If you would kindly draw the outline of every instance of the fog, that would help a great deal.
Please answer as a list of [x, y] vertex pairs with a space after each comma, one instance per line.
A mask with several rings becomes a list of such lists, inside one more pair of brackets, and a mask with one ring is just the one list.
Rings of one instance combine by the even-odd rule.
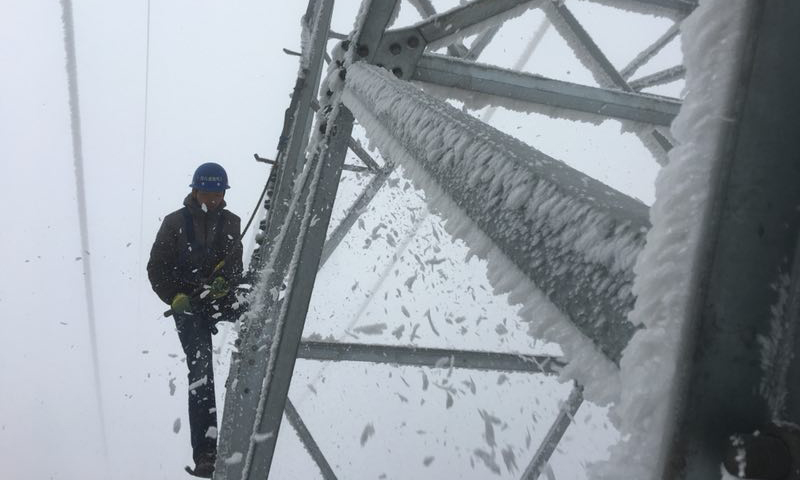
[[[145, 270], [149, 248], [163, 216], [180, 207], [195, 167], [210, 160], [226, 166], [232, 187], [226, 197], [229, 209], [245, 219], [251, 214], [271, 167], [253, 160], [253, 152], [272, 158], [297, 70], [297, 58], [283, 53], [282, 48], [299, 50], [299, 24], [306, 2], [175, 0], [169, 2], [81, 0], [73, 3], [88, 229], [88, 252], [81, 248], [61, 6], [56, 1], [0, 1], [0, 163], [6, 222], [0, 235], [3, 265], [0, 277], [0, 314], [4, 334], [0, 349], [0, 452], [5, 461], [4, 479], [176, 479], [191, 460], [187, 417], [185, 360], [171, 319], [162, 318], [165, 307], [150, 289]], [[523, 470], [570, 388], [544, 376], [455, 373], [452, 381], [466, 392], [471, 381], [479, 394], [457, 394], [451, 410], [444, 390], [421, 390], [421, 376], [447, 375], [422, 369], [339, 364], [322, 370], [314, 362], [298, 362], [291, 396], [342, 478], [402, 478], [406, 474], [444, 478], [458, 469], [468, 478], [485, 478], [490, 471], [475, 459], [474, 450], [485, 447], [485, 411], [498, 418], [499, 448], [512, 447]], [[344, 240], [319, 277], [305, 332], [338, 339], [535, 353], [558, 353], [558, 348], [528, 337], [505, 298], [492, 295], [481, 260], [464, 261], [466, 248], [442, 232], [440, 218], [427, 211], [423, 195], [406, 185], [401, 172], [395, 174], [363, 218], [365, 226]], [[499, 109], [491, 124], [648, 204], [653, 199], [652, 181], [659, 167], [638, 139], [611, 120], [595, 125]], [[637, 16], [640, 26], [625, 32], [631, 42], [614, 39], [615, 22], [626, 22], [615, 10], [571, 1], [619, 68], [670, 25], [661, 18]], [[583, 478], [583, 463], [605, 455], [605, 445], [617, 438], [600, 408], [587, 405], [553, 464], [567, 478]], [[589, 85], [596, 84], [553, 29], [548, 30], [525, 70]], [[543, 16], [537, 11], [509, 22], [480, 60], [510, 68]], [[274, 472], [275, 478], [309, 478], [317, 472], [288, 425], [284, 425]], [[84, 277], [87, 266], [91, 268], [98, 346], [101, 406], [95, 389]], [[412, 289], [397, 295], [409, 277], [418, 273], [413, 257], [436, 247], [442, 262]], [[217, 337], [217, 394], [220, 407], [233, 333], [225, 326]], [[391, 318], [409, 323], [403, 335], [358, 336], [352, 329]], [[332, 227], [369, 177], [345, 174]], [[351, 29], [358, 1], [338, 3], [332, 29], [345, 33]], [[671, 46], [656, 64], [666, 68], [680, 62], [680, 52]], [[397, 24], [411, 24], [420, 18], [406, 2]], [[364, 242], [381, 222], [388, 226], [374, 246], [366, 250]], [[364, 446], [358, 443], [366, 424], [374, 424], [375, 434]], [[517, 475], [497, 454], [504, 479]], [[440, 11], [458, 4], [453, 0], [434, 3]], [[678, 96], [681, 81], [662, 91]], [[429, 328], [423, 314], [433, 307], [434, 317]], [[408, 337], [415, 323], [422, 323], [416, 339]], [[396, 316], [402, 307], [411, 310], [409, 320]], [[444, 243], [433, 242], [433, 229], [443, 234]], [[405, 238], [407, 251], [395, 248]], [[570, 452], [582, 452], [577, 464]]]

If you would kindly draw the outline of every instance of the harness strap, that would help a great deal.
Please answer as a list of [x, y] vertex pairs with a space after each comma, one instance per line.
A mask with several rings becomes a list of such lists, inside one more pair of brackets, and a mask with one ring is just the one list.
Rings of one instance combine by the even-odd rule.
[[224, 216], [221, 210], [219, 211], [218, 216], [214, 239], [213, 244], [219, 254], [222, 254], [224, 251], [224, 240], [223, 236]]
[[188, 241], [194, 251], [196, 246], [195, 239], [194, 223], [189, 210], [188, 207], [183, 207], [181, 211], [184, 219], [184, 229], [185, 229]]

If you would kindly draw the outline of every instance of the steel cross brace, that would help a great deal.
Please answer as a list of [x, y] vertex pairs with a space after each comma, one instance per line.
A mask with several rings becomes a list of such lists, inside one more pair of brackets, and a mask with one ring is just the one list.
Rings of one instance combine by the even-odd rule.
[[632, 75], [642, 66], [645, 64], [657, 54], [673, 39], [679, 34], [679, 23], [674, 23], [666, 32], [640, 53], [625, 67], [620, 71], [620, 75], [626, 80], [629, 80]]
[[449, 368], [553, 374], [557, 374], [565, 364], [560, 358], [543, 355], [532, 355], [460, 350], [406, 346], [400, 346], [331, 342], [307, 340], [302, 342], [297, 357], [310, 360], [364, 362], [414, 366]]
[[[383, 67], [392, 72], [399, 78], [410, 79], [423, 52], [432, 43], [446, 43], [449, 38], [462, 34], [468, 29], [478, 28], [482, 24], [500, 15], [504, 15], [516, 9], [526, 9], [534, 7], [544, 0], [475, 0], [466, 4], [432, 16], [417, 24], [409, 27], [382, 32], [379, 44], [371, 49], [359, 44], [358, 54], [361, 60]], [[471, 54], [467, 51], [458, 51], [456, 56], [465, 56]], [[477, 53], [486, 46], [478, 44]], [[490, 30], [486, 35], [493, 35]]]
[[304, 422], [296, 409], [290, 399], [287, 398], [285, 410], [286, 418], [298, 434], [298, 436], [319, 468], [324, 480], [337, 480], [336, 476]]
[[320, 269], [324, 265], [355, 223], [359, 216], [363, 213], [385, 183], [389, 176], [394, 170], [394, 166], [388, 163], [385, 167], [377, 172], [353, 204], [344, 217], [329, 236], [324, 245], [320, 263]]
[[[491, 20], [497, 16], [502, 15], [516, 8], [532, 8], [542, 0], [474, 0], [463, 5], [429, 17], [423, 22], [411, 27], [420, 33], [427, 44], [445, 42], [448, 38], [458, 35], [462, 35], [465, 30]], [[390, 30], [387, 34], [394, 33]]]
[[[418, 11], [423, 18], [431, 17], [436, 15], [436, 11], [430, 0], [408, 0]], [[458, 42], [459, 43], [452, 44], [448, 46], [448, 52], [451, 56], [458, 57], [463, 57], [469, 52], [462, 43]]]
[[[362, 166], [346, 164], [342, 166], [344, 171], [348, 171], [360, 173], [363, 172], [370, 172], [375, 171], [367, 166]], [[277, 161], [262, 157], [257, 154], [254, 155], [256, 161], [274, 166], [277, 165]], [[351, 139], [348, 144], [349, 147], [353, 140]]]
[[[490, 67], [489, 78], [514, 77], [513, 81], [495, 83], [487, 82], [472, 82], [468, 75], [458, 78], [447, 70], [449, 64], [436, 74], [430, 74], [430, 71], [417, 73], [418, 67], [433, 56], [423, 55], [423, 51], [429, 43], [440, 43], [449, 38], [499, 15], [507, 14], [513, 9], [538, 7], [543, 1], [499, 0], [477, 0], [440, 14], [435, 15], [416, 25], [402, 29], [387, 31], [380, 43], [377, 53], [362, 49], [363, 56], [369, 54], [371, 58], [366, 60], [393, 72], [399, 78], [438, 82], [448, 86], [459, 86], [466, 89], [500, 96], [512, 94], [511, 99], [538, 102], [545, 97], [548, 105], [575, 109], [640, 122], [664, 126], [669, 124], [679, 108], [680, 101], [652, 96], [651, 104], [661, 102], [668, 112], [657, 112], [641, 111], [637, 108], [647, 104], [647, 100], [624, 97], [606, 106], [596, 103], [604, 98], [616, 97], [621, 93], [637, 94], [610, 62], [568, 9], [556, 0], [545, 0], [546, 11], [565, 38], [579, 48], [585, 48], [590, 54], [589, 68], [598, 77], [601, 85], [614, 87], [624, 92], [611, 93], [607, 90], [596, 89], [519, 73], [505, 72]], [[665, 162], [664, 152], [672, 148], [671, 141], [657, 129], [653, 129], [647, 138], [642, 137], [646, 146], [659, 145], [660, 151], [653, 151], [661, 164]], [[556, 92], [538, 89], [530, 85], [536, 81], [557, 85]], [[590, 100], [571, 99], [565, 92], [574, 90], [579, 98], [581, 88]], [[522, 79], [529, 85], [523, 94], [513, 88]]]
[[681, 13], [687, 15], [693, 11], [698, 5], [697, 0], [634, 0], [640, 3], [673, 10]]
[[537, 480], [544, 469], [547, 465], [551, 457], [569, 426], [573, 421], [575, 415], [583, 402], [583, 390], [582, 386], [575, 384], [568, 398], [564, 404], [554, 422], [544, 438], [531, 461], [521, 477], [521, 480]]
[[475, 61], [494, 38], [494, 37], [500, 29], [499, 25], [491, 27], [483, 32], [474, 40], [467, 53], [463, 58], [467, 60]]
[[525, 73], [511, 71], [500, 68], [433, 54], [424, 54], [417, 65], [413, 80], [446, 87], [452, 87], [514, 100], [560, 108], [603, 116], [643, 122], [657, 125], [668, 126], [677, 114], [680, 107], [680, 102], [669, 98], [624, 91], [585, 86]]
[[615, 8], [620, 8], [642, 14], [661, 16], [670, 18], [676, 20], [681, 20], [690, 14], [698, 5], [698, 0], [589, 0], [596, 3]]
[[[612, 64], [568, 8], [558, 0], [549, 0], [546, 5], [545, 11], [555, 26], [566, 40], [577, 50], [584, 48], [589, 55], [585, 59], [585, 64], [595, 76], [598, 82], [603, 86], [612, 86], [632, 93], [632, 88]], [[672, 142], [662, 133], [655, 128], [648, 133], [652, 140], [645, 137], [645, 133], [637, 133], [647, 148], [651, 146], [653, 141], [659, 146], [662, 152], [652, 151], [660, 163], [666, 163], [666, 159], [663, 154], [672, 149]], [[584, 60], [583, 56], [578, 56], [579, 59]]]
[[591, 71], [600, 85], [605, 86], [613, 86], [624, 91], [632, 92], [633, 90], [591, 37], [564, 3], [557, 0], [550, 0], [546, 2], [545, 11], [553, 24], [575, 51], [585, 49], [589, 57], [577, 56]]
[[669, 83], [681, 78], [684, 78], [686, 71], [684, 65], [678, 65], [673, 67], [659, 71], [649, 75], [644, 76], [630, 82], [630, 86], [637, 91], [650, 87]]
[[[486, 47], [500, 28], [499, 26], [494, 26], [481, 33], [472, 46], [468, 50], [463, 44], [459, 42], [448, 46], [448, 53], [454, 57], [475, 60]], [[436, 16], [436, 12], [430, 0], [409, 0], [424, 18]]]

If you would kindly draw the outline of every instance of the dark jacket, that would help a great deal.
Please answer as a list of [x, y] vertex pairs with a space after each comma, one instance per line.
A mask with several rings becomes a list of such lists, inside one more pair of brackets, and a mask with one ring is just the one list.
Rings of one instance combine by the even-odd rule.
[[182, 208], [165, 216], [152, 247], [147, 268], [149, 279], [153, 290], [165, 303], [170, 304], [177, 293], [190, 294], [208, 278], [214, 268], [221, 260], [225, 260], [225, 266], [213, 276], [223, 276], [231, 284], [237, 283], [242, 273], [242, 263], [243, 247], [239, 238], [240, 232], [240, 218], [224, 208], [224, 201], [215, 212], [204, 212], [190, 194], [184, 200], [184, 205], [189, 211], [192, 221], [195, 240], [194, 247], [190, 244], [186, 229], [186, 220]]

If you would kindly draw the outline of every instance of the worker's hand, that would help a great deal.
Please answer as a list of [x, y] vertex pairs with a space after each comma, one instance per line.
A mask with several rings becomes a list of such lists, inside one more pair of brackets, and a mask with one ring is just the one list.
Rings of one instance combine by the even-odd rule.
[[174, 313], [182, 313], [190, 308], [190, 300], [188, 295], [182, 293], [178, 293], [173, 299], [171, 303], [171, 308]]
[[230, 289], [228, 284], [226, 280], [222, 277], [216, 277], [211, 284], [208, 290], [210, 295], [214, 299], [218, 299], [223, 297], [227, 295]]

